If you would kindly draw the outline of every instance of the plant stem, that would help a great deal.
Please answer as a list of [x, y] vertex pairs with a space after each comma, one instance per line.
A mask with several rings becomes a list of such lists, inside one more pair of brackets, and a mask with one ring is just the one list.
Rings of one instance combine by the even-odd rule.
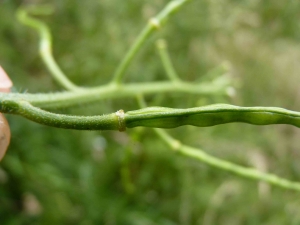
[[117, 68], [114, 74], [112, 81], [112, 83], [118, 84], [121, 83], [123, 76], [131, 62], [141, 48], [147, 40], [150, 35], [156, 30], [160, 28], [166, 21], [170, 16], [172, 14], [190, 0], [174, 0], [169, 3], [166, 6], [157, 16], [149, 20], [148, 24], [146, 26], [141, 32], [138, 36], [134, 43], [125, 56]]
[[[118, 119], [118, 128], [120, 131], [125, 130], [126, 127], [131, 128], [139, 126], [159, 128], [173, 128], [185, 125], [191, 125], [201, 127], [207, 127], [226, 123], [241, 122], [257, 125], [284, 124], [289, 124], [300, 128], [300, 112], [290, 111], [285, 109], [273, 107], [241, 107], [223, 104], [222, 104], [186, 109], [176, 109], [161, 107], [150, 107], [124, 113], [123, 110], [119, 110], [114, 117]], [[104, 124], [111, 124], [111, 117], [103, 117], [103, 120], [100, 115], [95, 117], [83, 116], [79, 117], [75, 116], [61, 115], [47, 112], [33, 106], [26, 101], [22, 100], [7, 99], [0, 101], [0, 112], [14, 114], [18, 114], [36, 122], [49, 125], [50, 126], [72, 129], [103, 129], [101, 123], [99, 126], [99, 121]]]
[[167, 44], [165, 40], [160, 39], [160, 40], [157, 41], [156, 45], [159, 52], [160, 57], [163, 65], [165, 69], [166, 73], [171, 81], [176, 82], [177, 82], [180, 80], [175, 70], [169, 55], [167, 49]]
[[181, 144], [180, 142], [169, 135], [165, 131], [156, 128], [154, 130], [161, 139], [172, 149], [184, 155], [200, 161], [214, 167], [239, 175], [243, 177], [252, 179], [257, 180], [261, 180], [282, 188], [295, 190], [300, 192], [300, 182], [293, 182], [289, 180], [281, 178], [275, 175], [261, 172], [255, 169], [243, 167], [235, 164], [212, 156], [206, 153], [202, 150]]
[[20, 115], [28, 119], [41, 124], [54, 127], [67, 129], [86, 130], [124, 130], [123, 126], [120, 122], [121, 117], [116, 113], [106, 115], [96, 116], [74, 116], [58, 114], [48, 112], [40, 109], [33, 106], [29, 103], [25, 101], [11, 101], [7, 100], [0, 102], [0, 111], [5, 113], [16, 114]]
[[0, 93], [0, 101], [5, 99], [16, 100], [25, 100], [35, 106], [47, 108], [64, 108], [85, 103], [89, 103], [108, 98], [119, 98], [134, 97], [138, 94], [146, 94], [144, 95], [163, 93], [173, 93], [177, 92], [193, 94], [206, 95], [214, 94], [223, 95], [227, 95], [226, 91], [227, 85], [220, 86], [215, 84], [207, 83], [195, 84], [184, 82], [175, 83], [170, 81], [164, 82], [157, 82], [121, 84], [119, 85], [107, 85], [95, 88], [84, 89], [79, 92], [72, 92], [74, 91], [42, 94]]
[[196, 81], [197, 82], [206, 82], [210, 80], [210, 81], [216, 79], [221, 76], [227, 73], [231, 70], [231, 66], [229, 62], [227, 61], [225, 61], [220, 64], [216, 66], [216, 67], [209, 71], [205, 74], [204, 75], [199, 77]]
[[[73, 91], [79, 91], [83, 89], [79, 87], [72, 83], [62, 71], [54, 59], [52, 53], [52, 40], [50, 31], [46, 24], [40, 21], [29, 16], [30, 9], [18, 9], [17, 16], [20, 22], [37, 30], [39, 34], [40, 38], [40, 46], [39, 48], [40, 54], [46, 66], [49, 70], [54, 79], [63, 87], [68, 90]], [[45, 14], [44, 7], [35, 7], [30, 10], [37, 14]]]

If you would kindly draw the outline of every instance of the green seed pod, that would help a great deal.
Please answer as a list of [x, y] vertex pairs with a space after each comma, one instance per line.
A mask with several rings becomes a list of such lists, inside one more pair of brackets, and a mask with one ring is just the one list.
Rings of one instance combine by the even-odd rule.
[[269, 107], [241, 107], [223, 104], [217, 104], [208, 106], [186, 109], [175, 109], [159, 107], [151, 107], [140, 110], [127, 112], [125, 117], [126, 127], [130, 128], [140, 126], [162, 128], [173, 128], [185, 125], [191, 125], [201, 127], [205, 127], [234, 122], [240, 122], [258, 125], [283, 124], [288, 124], [300, 127], [300, 113], [287, 110], [281, 108]]

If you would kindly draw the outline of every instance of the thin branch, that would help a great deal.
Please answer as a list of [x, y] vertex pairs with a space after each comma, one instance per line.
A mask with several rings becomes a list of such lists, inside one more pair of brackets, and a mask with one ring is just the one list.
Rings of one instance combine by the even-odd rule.
[[195, 83], [179, 82], [176, 83], [169, 81], [164, 82], [132, 83], [128, 84], [112, 85], [106, 85], [99, 87], [86, 89], [79, 92], [74, 92], [72, 91], [42, 94], [32, 94], [24, 93], [26, 94], [16, 93], [0, 93], [0, 101], [5, 99], [14, 100], [25, 100], [35, 106], [47, 108], [64, 108], [84, 103], [89, 103], [104, 99], [134, 97], [138, 94], [150, 95], [150, 94], [173, 93], [179, 92], [180, 93], [196, 94], [201, 95], [227, 95], [227, 88], [230, 83], [221, 85], [209, 83], [203, 83], [199, 84]]
[[118, 84], [122, 82], [121, 81], [128, 67], [133, 59], [152, 33], [156, 30], [160, 28], [166, 22], [169, 17], [186, 3], [191, 0], [174, 0], [169, 3], [166, 6], [157, 16], [149, 20], [148, 24], [146, 26], [141, 32], [138, 36], [134, 43], [125, 56], [116, 70], [113, 77], [112, 83]]
[[17, 13], [17, 16], [20, 22], [24, 23], [23, 24], [33, 28], [37, 31], [40, 37], [40, 46], [39, 48], [40, 54], [46, 66], [55, 80], [64, 88], [71, 91], [79, 91], [83, 89], [79, 87], [72, 83], [62, 71], [58, 65], [53, 57], [52, 52], [52, 39], [50, 31], [47, 25], [39, 20], [34, 18], [29, 15], [31, 11], [32, 12], [37, 15], [41, 15], [50, 14], [48, 8], [43, 7], [39, 7], [29, 8], [20, 8]]
[[205, 82], [210, 81], [216, 79], [217, 79], [223, 75], [227, 74], [231, 69], [231, 66], [229, 62], [227, 61], [225, 61], [223, 62], [214, 68], [212, 69], [202, 76], [201, 76], [195, 81], [198, 82]]
[[176, 72], [171, 60], [171, 59], [167, 50], [167, 44], [165, 40], [161, 39], [156, 42], [156, 44], [157, 48], [163, 65], [167, 75], [171, 81], [176, 82], [178, 82], [180, 79]]
[[160, 138], [172, 149], [184, 155], [200, 161], [209, 165], [235, 174], [243, 177], [252, 179], [257, 180], [261, 180], [282, 188], [300, 191], [300, 183], [281, 178], [275, 175], [261, 172], [255, 169], [243, 167], [227, 161], [225, 160], [219, 159], [210, 155], [206, 153], [202, 150], [185, 145], [181, 144], [180, 142], [169, 135], [165, 131], [156, 128], [155, 131]]

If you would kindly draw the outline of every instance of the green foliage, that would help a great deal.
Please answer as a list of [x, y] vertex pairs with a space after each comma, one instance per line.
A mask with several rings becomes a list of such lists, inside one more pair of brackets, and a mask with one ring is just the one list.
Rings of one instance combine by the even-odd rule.
[[[149, 130], [141, 128], [123, 133], [58, 130], [31, 123], [21, 118], [9, 117], [12, 131], [12, 139], [10, 148], [0, 167], [0, 212], [1, 224], [203, 224], [298, 224], [300, 219], [297, 213], [299, 208], [298, 194], [237, 177], [170, 152], [164, 144]], [[154, 45], [154, 39], [165, 36], [169, 44], [170, 54], [179, 77], [191, 81], [197, 79], [225, 60], [230, 62], [233, 68], [233, 76], [240, 87], [235, 98], [227, 100], [222, 97], [204, 97], [176, 94], [147, 97], [148, 104], [179, 108], [186, 108], [227, 101], [239, 105], [263, 105], [283, 107], [299, 111], [300, 105], [297, 100], [299, 81], [298, 21], [299, 3], [295, 1], [203, 1], [192, 1], [172, 18], [171, 22], [150, 40], [129, 69], [126, 81], [147, 81], [162, 80], [166, 77]], [[162, 9], [168, 1], [119, 1], [115, 0], [78, 2], [76, 1], [46, 1], [55, 7], [54, 15], [42, 19], [50, 25], [53, 36], [55, 58], [71, 80], [82, 86], [91, 86], [108, 82], [116, 66], [148, 19]], [[300, 176], [298, 143], [300, 132], [292, 127], [283, 125], [262, 128], [249, 125], [232, 124], [209, 128], [184, 127], [175, 129], [169, 132], [184, 143], [204, 149], [214, 155], [243, 165], [252, 166], [298, 181]], [[14, 81], [16, 91], [24, 92], [46, 92], [58, 89], [41, 62], [37, 48], [38, 36], [17, 22], [14, 15], [19, 5], [18, 1], [2, 1], [0, 7], [0, 31], [0, 62]], [[134, 99], [106, 100], [91, 105], [58, 111], [65, 113], [92, 115], [113, 112], [121, 108], [127, 111], [139, 108]]]

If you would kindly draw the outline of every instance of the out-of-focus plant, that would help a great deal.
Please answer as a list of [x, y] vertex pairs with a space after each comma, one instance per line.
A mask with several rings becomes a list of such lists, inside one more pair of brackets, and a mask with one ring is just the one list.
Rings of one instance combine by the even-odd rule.
[[[12, 93], [0, 94], [0, 111], [4, 113], [17, 114], [36, 122], [50, 126], [70, 129], [91, 130], [115, 130], [124, 131], [128, 128], [140, 126], [153, 127], [159, 138], [163, 140], [172, 150], [215, 167], [232, 172], [241, 176], [258, 180], [262, 180], [284, 188], [300, 191], [300, 183], [287, 180], [274, 175], [261, 172], [254, 169], [243, 167], [224, 160], [219, 159], [209, 155], [203, 151], [183, 144], [159, 128], [173, 128], [184, 125], [190, 125], [202, 127], [234, 122], [243, 122], [258, 125], [281, 124], [289, 124], [300, 128], [300, 113], [280, 108], [270, 107], [240, 107], [223, 104], [219, 104], [201, 107], [185, 109], [175, 109], [163, 107], [147, 107], [142, 96], [152, 94], [160, 94], [168, 92], [176, 92], [207, 95], [228, 95], [233, 91], [232, 81], [227, 75], [230, 68], [227, 63], [222, 64], [206, 75], [198, 82], [186, 82], [180, 79], [174, 68], [167, 50], [166, 42], [162, 40], [157, 41], [157, 46], [161, 60], [169, 80], [164, 81], [137, 83], [122, 83], [123, 78], [137, 53], [144, 45], [153, 32], [162, 28], [171, 15], [182, 7], [189, 0], [174, 0], [169, 3], [158, 15], [152, 18], [138, 36], [134, 43], [117, 67], [110, 82], [105, 85], [94, 87], [79, 87], [70, 81], [57, 64], [52, 54], [52, 44], [50, 31], [47, 25], [32, 16], [48, 14], [52, 9], [48, 7], [21, 8], [18, 12], [18, 17], [21, 22], [37, 30], [40, 36], [40, 54], [46, 66], [56, 81], [68, 91], [45, 94]], [[142, 109], [125, 112], [121, 110], [107, 115], [87, 116], [64, 115], [46, 111], [52, 108], [63, 108], [80, 103], [91, 103], [102, 99], [125, 98], [133, 97], [137, 99]]]

